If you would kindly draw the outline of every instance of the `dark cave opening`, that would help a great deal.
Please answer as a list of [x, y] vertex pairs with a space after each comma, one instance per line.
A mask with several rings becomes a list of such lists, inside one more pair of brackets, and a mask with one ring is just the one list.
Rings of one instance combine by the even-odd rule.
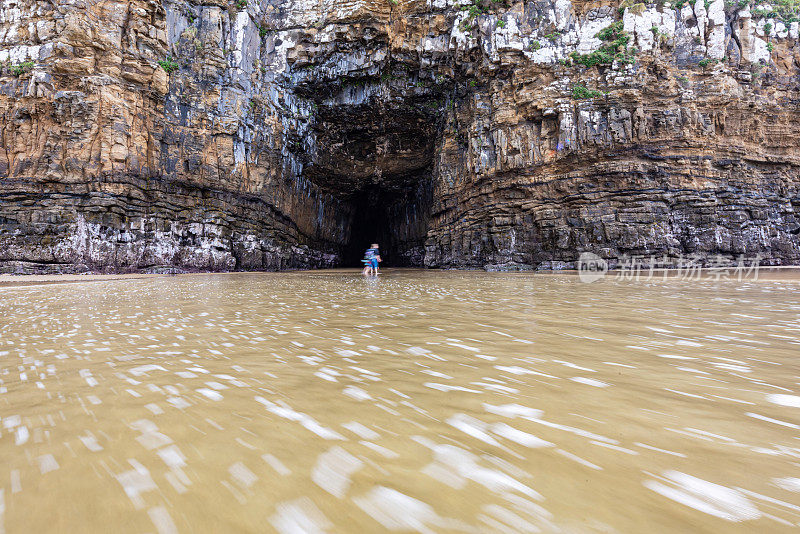
[[391, 253], [389, 249], [389, 231], [387, 218], [381, 192], [374, 188], [368, 191], [362, 191], [352, 198], [353, 212], [349, 240], [343, 248], [342, 258], [343, 266], [348, 267], [359, 267], [363, 265], [361, 261], [367, 248], [373, 243], [378, 243], [381, 248], [382, 259], [385, 265], [391, 265]]
[[349, 238], [342, 248], [342, 266], [351, 267], [361, 267], [365, 251], [373, 243], [379, 243], [383, 267], [414, 266], [422, 266], [424, 238], [426, 234], [430, 187], [429, 176], [421, 176], [414, 185], [400, 190], [379, 185], [371, 186], [357, 193], [352, 197], [351, 204], [353, 211]]

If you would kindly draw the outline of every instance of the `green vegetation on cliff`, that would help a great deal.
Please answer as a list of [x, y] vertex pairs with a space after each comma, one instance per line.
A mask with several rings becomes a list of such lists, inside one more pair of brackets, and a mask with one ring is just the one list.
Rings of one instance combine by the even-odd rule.
[[10, 73], [15, 76], [20, 76], [30, 71], [35, 67], [35, 63], [32, 61], [28, 61], [13, 65], [12, 64], [9, 68]]
[[166, 60], [158, 60], [158, 64], [162, 69], [168, 73], [171, 73], [179, 68], [178, 62], [174, 60], [171, 56], [167, 56]]
[[[470, 4], [461, 6], [461, 11], [467, 11], [467, 17], [461, 22], [460, 27], [463, 31], [470, 31], [475, 28], [475, 20], [478, 16], [488, 14], [494, 12], [498, 12], [500, 6], [507, 7], [507, 0], [473, 0]], [[502, 28], [506, 25], [504, 20], [498, 20], [498, 26]]]
[[585, 85], [579, 84], [575, 84], [572, 89], [572, 98], [575, 100], [579, 100], [590, 99], [602, 96], [604, 95], [601, 91], [588, 89]]
[[630, 64], [635, 61], [634, 52], [628, 49], [628, 44], [630, 40], [630, 34], [624, 30], [622, 21], [617, 21], [600, 31], [597, 36], [604, 44], [597, 50], [588, 54], [580, 54], [577, 52], [571, 52], [570, 57], [574, 63], [589, 67], [600, 65], [610, 65], [615, 61], [625, 64]]

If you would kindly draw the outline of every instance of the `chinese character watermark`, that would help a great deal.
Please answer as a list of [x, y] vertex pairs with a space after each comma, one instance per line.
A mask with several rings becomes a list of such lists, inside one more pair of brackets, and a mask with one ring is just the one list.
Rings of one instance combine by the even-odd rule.
[[660, 256], [624, 256], [620, 257], [615, 269], [610, 270], [609, 261], [591, 252], [583, 252], [576, 263], [580, 282], [591, 283], [609, 276], [617, 280], [638, 281], [648, 281], [659, 277], [663, 279], [698, 280], [704, 279], [716, 281], [727, 280], [757, 280], [761, 258], [759, 254], [749, 258], [742, 255], [735, 259], [718, 255], [706, 257], [700, 254], [680, 255], [676, 257]]

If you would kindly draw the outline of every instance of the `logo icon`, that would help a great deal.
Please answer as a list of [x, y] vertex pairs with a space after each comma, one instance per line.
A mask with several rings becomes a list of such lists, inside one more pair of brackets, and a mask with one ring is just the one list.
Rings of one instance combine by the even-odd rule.
[[585, 252], [580, 254], [578, 261], [578, 273], [580, 281], [584, 283], [591, 283], [601, 279], [605, 276], [608, 270], [608, 263], [602, 257], [590, 252]]

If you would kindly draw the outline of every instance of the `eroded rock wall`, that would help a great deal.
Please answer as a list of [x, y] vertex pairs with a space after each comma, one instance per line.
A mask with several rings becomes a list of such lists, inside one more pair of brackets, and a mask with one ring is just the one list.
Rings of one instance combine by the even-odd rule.
[[[301, 176], [286, 146], [288, 121], [273, 109], [294, 104], [285, 101], [278, 86], [260, 81], [247, 50], [260, 49], [261, 39], [246, 11], [231, 11], [224, 5], [163, 4], [159, 2], [75, 2], [20, 1], [3, 3], [0, 60], [11, 61], [4, 72], [0, 110], [3, 148], [0, 159], [0, 265], [11, 271], [137, 270], [170, 267], [205, 270], [270, 269], [329, 266], [337, 263], [336, 235], [347, 230], [348, 214]], [[14, 77], [11, 65], [34, 62], [31, 71]], [[180, 69], [168, 73], [157, 61], [180, 60]]]
[[[726, 5], [722, 2], [615, 4], [563, 0], [530, 2], [365, 0], [337, 2], [279, 1], [71, 1], [10, 0], [0, 8], [0, 62], [6, 62], [0, 81], [0, 268], [7, 271], [145, 270], [166, 267], [211, 270], [300, 268], [338, 265], [374, 222], [395, 264], [499, 269], [572, 266], [580, 251], [591, 251], [614, 261], [626, 255], [760, 256], [772, 264], [800, 263], [798, 106], [798, 22], [768, 5]], [[625, 43], [609, 61], [606, 29], [615, 24]]]

